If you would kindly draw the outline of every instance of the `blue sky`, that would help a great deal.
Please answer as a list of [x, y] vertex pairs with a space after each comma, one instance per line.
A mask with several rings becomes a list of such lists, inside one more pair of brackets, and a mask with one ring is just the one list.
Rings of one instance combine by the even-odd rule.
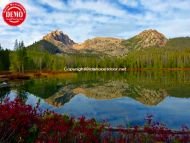
[[[12, 49], [15, 39], [24, 40], [26, 46], [27, 45], [31, 44], [35, 41], [42, 39], [43, 35], [57, 29], [62, 31], [70, 36], [74, 41], [79, 42], [95, 37], [100, 36], [124, 38], [128, 38], [146, 29], [156, 29], [164, 34], [169, 38], [173, 37], [186, 36], [190, 36], [190, 0], [13, 0], [23, 4], [27, 11], [27, 18], [25, 22], [20, 26], [16, 27], [9, 27], [3, 20], [1, 15], [0, 18], [0, 42], [3, 47], [6, 48]], [[12, 2], [12, 0], [0, 0], [0, 10], [2, 14], [2, 10], [7, 3]]]

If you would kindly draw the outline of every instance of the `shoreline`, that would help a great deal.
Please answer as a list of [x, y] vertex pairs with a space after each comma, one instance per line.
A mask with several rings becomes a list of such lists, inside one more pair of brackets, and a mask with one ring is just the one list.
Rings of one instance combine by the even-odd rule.
[[23, 73], [16, 72], [4, 71], [5, 72], [0, 72], [0, 82], [14, 80], [26, 80], [38, 78], [42, 78], [55, 77], [61, 77], [65, 78], [74, 77], [76, 76], [76, 73], [72, 72], [65, 72], [55, 71], [57, 72], [53, 71], [41, 71], [43, 72], [37, 71], [27, 71]]
[[65, 68], [65, 70], [63, 71], [68, 72], [121, 72], [136, 71], [156, 71], [154, 70], [161, 71], [166, 71], [164, 70], [173, 71], [190, 71], [190, 68], [96, 68], [83, 67], [79, 68]]
[[0, 82], [12, 80], [28, 80], [34, 78], [40, 78], [57, 77], [64, 77], [66, 78], [76, 76], [77, 73], [82, 72], [136, 72], [151, 71], [155, 71], [153, 72], [160, 71], [190, 71], [190, 68], [158, 68], [160, 69], [154, 68], [135, 68], [131, 69], [127, 68], [90, 68], [86, 67], [88, 68], [68, 68], [67, 70], [63, 71], [26, 71], [23, 73], [7, 71], [1, 71], [0, 74]]

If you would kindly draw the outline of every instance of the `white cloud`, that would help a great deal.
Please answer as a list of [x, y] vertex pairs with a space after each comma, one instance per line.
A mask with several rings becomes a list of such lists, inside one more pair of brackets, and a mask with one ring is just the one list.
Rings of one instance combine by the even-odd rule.
[[65, 4], [60, 0], [52, 0], [54, 1], [50, 0], [40, 0], [39, 3], [44, 4], [46, 4], [52, 7], [52, 8], [61, 9], [65, 8]]
[[[190, 19], [183, 19], [185, 20], [178, 19], [174, 19], [170, 21], [162, 21], [157, 25], [157, 29], [164, 33], [167, 37], [171, 38], [172, 37], [188, 36], [190, 36], [190, 31], [189, 33], [190, 29], [189, 25], [190, 23]], [[172, 26], [171, 24], [172, 22]]]
[[138, 1], [136, 0], [119, 0], [120, 3], [131, 7], [137, 7], [138, 5]]
[[[21, 26], [17, 27], [11, 27], [6, 24], [0, 15], [0, 43], [5, 47], [12, 48], [15, 40], [15, 39], [24, 40], [25, 44], [27, 45], [31, 44], [35, 41], [40, 40], [44, 35], [53, 30], [58, 29], [62, 30], [64, 33], [68, 34], [71, 38], [77, 42], [81, 42], [89, 38], [100, 36], [119, 37], [124, 38], [128, 38], [138, 33], [142, 30], [151, 28], [152, 29], [156, 29], [165, 34], [169, 37], [182, 36], [190, 36], [190, 14], [189, 16], [190, 10], [188, 6], [190, 5], [190, 0], [168, 0], [163, 2], [163, 0], [156, 0], [152, 1], [144, 0], [120, 0], [116, 3], [106, 0], [87, 1], [79, 0], [69, 0], [66, 5], [62, 0], [56, 0], [52, 2], [52, 0], [42, 0], [37, 2], [33, 0], [14, 0], [23, 4], [27, 11], [27, 19]], [[132, 7], [134, 11], [131, 11], [119, 6], [118, 3]], [[0, 0], [0, 7], [3, 8], [3, 3], [1, 1], [5, 2], [9, 0]], [[52, 8], [50, 10], [43, 6], [47, 5]]]
[[83, 10], [90, 10], [95, 12], [99, 14], [102, 14], [114, 16], [121, 16], [119, 17], [125, 16], [125, 11], [124, 11], [120, 9], [119, 9], [112, 4], [102, 0], [100, 1], [101, 0], [95, 1], [86, 1], [76, 0], [72, 0], [69, 2], [69, 6], [70, 5], [72, 9], [78, 10], [82, 9]]
[[141, 4], [146, 8], [149, 10], [157, 12], [166, 12], [174, 9], [183, 10], [189, 10], [190, 1], [188, 0], [154, 0], [150, 1], [146, 0], [141, 0]]

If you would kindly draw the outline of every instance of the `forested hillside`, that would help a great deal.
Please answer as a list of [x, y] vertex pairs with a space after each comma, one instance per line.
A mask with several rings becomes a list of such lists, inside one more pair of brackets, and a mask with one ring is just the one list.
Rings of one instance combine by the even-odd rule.
[[[156, 69], [165, 68], [190, 68], [190, 37], [182, 37], [170, 39], [166, 39], [160, 34], [154, 31], [148, 39], [152, 42], [147, 43], [147, 36], [143, 37], [143, 31], [140, 36], [134, 37], [128, 41], [124, 41], [126, 45], [130, 43], [131, 48], [128, 47], [128, 53], [122, 56], [112, 56], [104, 54], [82, 53], [81, 52], [75, 53], [60, 52], [59, 48], [53, 44], [45, 40], [38, 41], [31, 45], [26, 48], [23, 41], [15, 41], [14, 49], [13, 51], [5, 50], [0, 45], [0, 71], [15, 71], [19, 72], [32, 71], [42, 71], [46, 70], [51, 71], [63, 71], [65, 67], [80, 68], [80, 67], [101, 68], [120, 68], [124, 67], [129, 68], [152, 68]], [[159, 43], [162, 41], [168, 41], [165, 43]], [[159, 41], [156, 37], [160, 37]], [[148, 33], [145, 30], [145, 35]], [[150, 47], [146, 46], [150, 44]], [[142, 46], [144, 48], [138, 48]], [[135, 41], [132, 40], [135, 38]]]
[[166, 45], [166, 47], [172, 50], [175, 50], [173, 49], [178, 50], [182, 50], [188, 48], [190, 48], [190, 37], [177, 37], [179, 38], [175, 38], [169, 39]]
[[29, 46], [28, 45], [28, 49], [35, 51], [35, 50], [38, 51], [47, 52], [51, 54], [61, 53], [57, 46], [56, 46], [49, 42], [45, 40], [41, 40], [37, 42], [36, 42], [33, 44]]

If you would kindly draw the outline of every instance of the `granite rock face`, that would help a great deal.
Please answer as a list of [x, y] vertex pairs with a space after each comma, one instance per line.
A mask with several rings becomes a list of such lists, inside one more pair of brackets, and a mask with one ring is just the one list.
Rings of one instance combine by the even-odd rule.
[[[61, 31], [57, 30], [54, 31], [49, 33], [43, 37], [41, 44], [44, 45], [43, 42], [45, 41], [49, 43], [42, 47], [45, 49], [47, 49], [48, 53], [50, 51], [55, 51], [50, 53], [63, 53], [86, 54], [90, 54], [103, 55], [120, 57], [121, 56], [126, 56], [131, 50], [135, 50], [144, 49], [152, 47], [154, 48], [162, 47], [164, 48], [168, 41], [168, 39], [161, 33], [155, 30], [149, 29], [151, 30], [146, 30], [133, 37], [129, 39], [123, 39], [108, 37], [97, 37], [90, 39], [87, 40], [81, 43], [80, 44], [73, 41], [69, 36], [65, 34]], [[46, 45], [48, 45], [48, 49], [47, 47]], [[52, 50], [55, 49], [57, 50]]]
[[83, 53], [87, 53], [90, 52], [96, 54], [104, 54], [110, 56], [122, 56], [128, 53], [128, 49], [124, 46], [121, 44], [122, 40], [122, 39], [106, 37], [97, 37], [95, 38], [86, 40], [84, 43], [78, 44], [76, 44], [72, 47], [75, 49], [79, 52]]
[[159, 48], [157, 47], [164, 47], [167, 43], [168, 39], [161, 33], [155, 30], [149, 29], [151, 30], [146, 30], [131, 38], [127, 40], [125, 40], [124, 39], [123, 44], [130, 49], [143, 49], [151, 47]]
[[72, 46], [76, 43], [75, 42], [69, 38], [69, 36], [65, 34], [61, 31], [55, 30], [57, 31], [54, 31], [50, 33], [49, 33], [43, 37], [43, 40], [47, 41], [52, 44], [58, 47], [61, 52], [73, 52]]

